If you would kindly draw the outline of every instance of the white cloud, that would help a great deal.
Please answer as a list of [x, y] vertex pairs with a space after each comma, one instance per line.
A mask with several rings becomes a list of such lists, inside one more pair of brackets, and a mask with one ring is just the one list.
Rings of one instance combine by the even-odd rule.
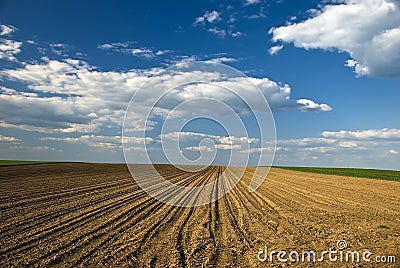
[[351, 167], [378, 168], [398, 169], [398, 160], [395, 156], [397, 151], [393, 149], [400, 146], [400, 129], [385, 129], [375, 129], [350, 131], [346, 130], [338, 131], [325, 131], [321, 133], [321, 137], [281, 140], [277, 140], [277, 147], [283, 147], [289, 149], [277, 151], [275, 161], [278, 165], [304, 165], [310, 159], [314, 157], [318, 160], [318, 165], [325, 166], [340, 166]]
[[215, 147], [216, 149], [225, 150], [237, 150], [242, 149], [242, 145], [238, 144], [216, 144]]
[[171, 50], [159, 50], [155, 52], [155, 55], [160, 56], [165, 54], [171, 52]]
[[98, 48], [104, 50], [109, 50], [114, 52], [123, 53], [128, 55], [132, 55], [138, 57], [151, 58], [155, 58], [162, 55], [172, 52], [171, 50], [154, 50], [149, 48], [143, 47], [139, 47], [135, 46], [136, 42], [128, 41], [126, 42], [121, 42], [107, 43], [99, 45]]
[[[180, 146], [186, 150], [193, 151], [204, 151], [211, 152], [215, 150], [237, 150], [245, 148], [251, 144], [255, 144], [259, 143], [259, 140], [255, 138], [244, 137], [226, 136], [221, 136], [201, 133], [195, 132], [172, 132], [170, 133], [162, 134], [162, 139], [173, 140], [177, 140], [181, 144]], [[213, 142], [209, 146], [200, 144], [202, 140], [209, 140]]]
[[400, 139], [400, 130], [398, 129], [392, 129], [385, 128], [381, 129], [371, 129], [367, 130], [349, 131], [343, 130], [335, 132], [327, 131], [322, 132], [323, 137], [328, 138], [352, 139], [364, 140], [367, 139]]
[[301, 151], [315, 153], [325, 154], [335, 149], [332, 147], [310, 147], [308, 148], [302, 148], [298, 150]]
[[11, 61], [15, 61], [17, 60], [15, 56], [16, 55], [20, 53], [21, 51], [22, 42], [15, 41], [11, 40], [3, 39], [1, 37], [0, 42], [0, 59], [5, 60]]
[[228, 57], [216, 57], [218, 58], [214, 58], [207, 60], [203, 61], [205, 62], [210, 63], [221, 63], [234, 62], [238, 61], [234, 58]]
[[211, 23], [217, 22], [217, 21], [221, 20], [220, 15], [220, 13], [214, 10], [215, 11], [207, 11], [201, 16], [196, 18], [194, 24], [202, 24], [206, 22]]
[[[137, 107], [136, 123], [131, 125], [142, 126], [145, 119], [144, 111], [146, 104], [153, 102], [156, 95], [164, 89], [193, 79], [206, 81], [211, 79], [223, 87], [230, 88], [242, 95], [246, 99], [255, 99], [254, 88], [249, 88], [249, 80], [260, 88], [273, 110], [281, 110], [291, 108], [326, 111], [325, 106], [313, 103], [313, 107], [289, 99], [291, 90], [289, 86], [279, 84], [266, 78], [247, 78], [240, 77], [230, 78], [222, 77], [219, 73], [203, 71], [183, 72], [176, 72], [168, 76], [158, 75], [162, 69], [138, 69], [125, 72], [102, 72], [83, 61], [71, 59], [61, 61], [51, 60], [44, 58], [41, 64], [26, 64], [23, 68], [4, 70], [0, 72], [1, 77], [21, 82], [26, 84], [27, 89], [23, 91], [0, 87], [0, 126], [5, 127], [15, 127], [23, 129], [44, 132], [91, 132], [106, 128], [121, 127], [127, 105], [133, 94], [145, 82], [151, 77], [155, 85], [151, 92], [146, 92], [146, 98], [143, 102], [143, 107]], [[244, 111], [248, 108], [233, 94], [216, 85], [202, 85], [190, 84], [171, 91], [165, 99], [164, 106], [157, 111], [161, 116], [165, 116], [175, 105], [197, 97], [205, 97], [216, 98], [230, 105], [237, 111]], [[221, 107], [206, 107], [209, 111], [218, 114], [222, 112]], [[231, 61], [233, 59], [221, 57], [214, 60], [214, 62]], [[156, 122], [149, 121], [148, 127], [152, 128]], [[137, 131], [141, 129], [131, 129]]]
[[351, 148], [358, 147], [357, 143], [353, 142], [339, 142], [339, 146], [345, 148]]
[[257, 4], [261, 2], [260, 0], [245, 0], [245, 5], [250, 5]]
[[306, 147], [311, 147], [309, 146], [316, 147], [321, 147], [329, 145], [329, 146], [337, 142], [338, 141], [334, 139], [318, 138], [303, 138], [301, 139], [293, 139], [283, 140], [279, 140], [279, 145], [287, 146]]
[[[22, 128], [31, 126], [33, 130], [47, 132], [51, 131], [68, 132], [79, 132], [94, 131], [103, 125], [111, 126], [121, 125], [123, 116], [127, 103], [135, 89], [141, 85], [147, 78], [135, 72], [122, 73], [114, 72], [98, 72], [84, 62], [70, 59], [65, 61], [47, 61], [41, 64], [27, 64], [22, 68], [2, 71], [2, 75], [11, 79], [26, 83], [31, 93], [13, 91], [9, 89], [0, 95], [0, 120], [3, 121], [3, 126]], [[48, 96], [38, 95], [44, 93]]]
[[209, 28], [208, 31], [209, 32], [221, 38], [225, 38], [227, 36], [235, 37], [239, 37], [245, 35], [242, 32], [238, 31], [233, 31], [229, 29], [227, 30], [215, 27], [211, 28]]
[[262, 9], [259, 13], [250, 15], [245, 15], [245, 18], [252, 20], [255, 19], [265, 18], [267, 17]]
[[185, 147], [184, 150], [193, 151], [198, 151], [205, 152], [203, 151], [209, 152], [213, 152], [213, 149], [207, 146], [187, 146], [189, 147]]
[[153, 51], [147, 48], [132, 48], [134, 49], [130, 49], [130, 53], [136, 56], [141, 56], [149, 58], [154, 57]]
[[[215, 150], [237, 150], [242, 148], [249, 144], [254, 144], [258, 142], [258, 139], [245, 137], [225, 136], [220, 136], [194, 132], [170, 132], [162, 135], [162, 139], [173, 140], [171, 141], [179, 140], [181, 149], [182, 148], [189, 151], [204, 151], [211, 152]], [[128, 144], [130, 145], [125, 147], [126, 150], [140, 148], [145, 149], [141, 145], [146, 144], [147, 149], [151, 150], [155, 148], [159, 148], [161, 143], [161, 139], [154, 139], [150, 137], [129, 137], [125, 136], [123, 137], [118, 135], [114, 136], [94, 135], [83, 135], [78, 137], [42, 137], [41, 141], [53, 141], [77, 144], [85, 144], [91, 147], [109, 149], [121, 149], [123, 144]], [[200, 145], [200, 142], [205, 139], [213, 141], [213, 144], [209, 146], [205, 145]]]
[[228, 31], [228, 34], [233, 37], [236, 37], [245, 36], [245, 34], [239, 31]]
[[64, 44], [60, 43], [53, 43], [51, 44], [50, 45], [51, 51], [55, 54], [59, 56], [63, 56], [66, 57], [69, 55], [67, 54], [69, 45]]
[[111, 44], [106, 44], [108, 43], [99, 45], [98, 46], [97, 48], [107, 50], [108, 49], [112, 49], [115, 47]]
[[247, 152], [251, 154], [257, 154], [263, 152], [270, 153], [274, 151], [275, 148], [275, 152], [284, 151], [289, 151], [289, 149], [284, 147], [254, 147], [247, 150], [242, 150], [241, 153], [247, 153]]
[[274, 46], [268, 49], [269, 54], [272, 55], [276, 55], [283, 47], [283, 45], [276, 45], [278, 46]]
[[14, 137], [4, 136], [0, 134], [0, 143], [3, 142], [19, 142], [20, 140]]
[[235, 30], [233, 23], [236, 19], [234, 15], [230, 15], [225, 18], [221, 17], [222, 12], [220, 12], [213, 10], [215, 11], [207, 11], [201, 16], [196, 18], [192, 25], [196, 27], [197, 26], [201, 27], [208, 32], [213, 34], [220, 38], [224, 38], [228, 36], [231, 37], [237, 37], [246, 36], [243, 32]]
[[221, 19], [220, 18], [219, 12], [215, 11], [211, 11], [213, 12], [204, 12], [206, 13], [202, 16], [210, 23], [212, 23]]
[[85, 144], [91, 147], [102, 148], [113, 149], [122, 148], [122, 144], [137, 144], [137, 145], [144, 144], [149, 144], [155, 142], [151, 137], [140, 138], [138, 137], [124, 137], [116, 135], [116, 136], [92, 135], [84, 135], [79, 137], [44, 137], [40, 139], [43, 141], [60, 141], [70, 143], [80, 143]]
[[63, 150], [54, 148], [55, 147], [45, 146], [23, 146], [17, 145], [19, 146], [14, 146], [8, 147], [13, 150], [18, 150], [30, 152], [41, 151], [48, 151], [59, 152], [63, 152]]
[[281, 41], [289, 43], [293, 43], [297, 47], [301, 47], [307, 49], [335, 49], [341, 52], [346, 52], [350, 55], [351, 59], [346, 62], [346, 66], [352, 67], [359, 76], [365, 75], [377, 77], [396, 77], [400, 76], [400, 55], [398, 52], [400, 49], [400, 5], [398, 1], [392, 0], [343, 0], [336, 3], [330, 2], [319, 10], [314, 10], [310, 13], [311, 17], [304, 21], [276, 28], [272, 28], [270, 32], [273, 36], [273, 41]]
[[[375, 135], [373, 139], [368, 139], [358, 136], [350, 140], [345, 137], [340, 136], [324, 137], [317, 137], [296, 139], [278, 140], [275, 151], [276, 155], [276, 159], [275, 164], [295, 165], [307, 163], [311, 159], [315, 160], [317, 165], [332, 166], [336, 165], [349, 167], [350, 166], [359, 166], [369, 168], [374, 168], [379, 158], [386, 163], [386, 168], [398, 168], [398, 164], [394, 155], [398, 152], [393, 149], [400, 145], [400, 139], [386, 140], [382, 141], [380, 137]], [[259, 140], [254, 140], [250, 145], [245, 141], [249, 138], [243, 137], [226, 137], [194, 132], [173, 132], [165, 134], [164, 138], [174, 141], [178, 141], [183, 150], [191, 151], [210, 152], [217, 150], [236, 150], [236, 156], [244, 156], [250, 153], [250, 158], [262, 152], [266, 154], [272, 153], [274, 149], [272, 142], [266, 142], [262, 145]], [[211, 140], [210, 144], [201, 143], [204, 139]], [[358, 130], [357, 132], [362, 132], [365, 130]]]
[[168, 133], [162, 134], [162, 138], [164, 139], [177, 140], [183, 140], [183, 141], [192, 143], [194, 142], [198, 142], [204, 139], [208, 139], [213, 140], [215, 144], [228, 145], [251, 144], [259, 142], [259, 140], [255, 138], [244, 137], [226, 136], [221, 136], [201, 133], [195, 132], [172, 132]]
[[306, 99], [300, 99], [296, 102], [301, 105], [302, 105], [301, 108], [302, 111], [311, 111], [309, 110], [317, 111], [321, 111], [325, 112], [333, 110], [332, 109], [329, 105], [325, 104], [319, 104], [314, 102], [314, 101]]
[[188, 66], [188, 64], [192, 63], [192, 62], [200, 60], [199, 56], [194, 55], [186, 56], [188, 55], [184, 55], [182, 56], [178, 56], [173, 59], [167, 61], [170, 65], [187, 66]]
[[328, 148], [338, 150], [363, 150], [369, 148], [374, 148], [379, 149], [379, 146], [385, 147], [400, 144], [400, 129], [392, 129], [384, 128], [382, 129], [359, 130], [353, 131], [342, 130], [340, 131], [323, 131], [321, 134], [322, 137], [308, 138], [296, 139], [280, 140], [276, 143], [280, 146], [302, 148], [306, 148], [305, 151], [318, 150], [312, 148]]
[[136, 44], [136, 42], [131, 41], [128, 41], [124, 42], [117, 42], [107, 43], [99, 45], [98, 46], [99, 49], [113, 49], [126, 48], [132, 45]]
[[223, 38], [227, 35], [227, 31], [223, 29], [221, 29], [214, 27], [216, 28], [212, 28], [208, 29], [209, 32], [214, 34], [221, 38]]
[[1, 25], [0, 26], [0, 36], [9, 35], [17, 30], [17, 28], [13, 26], [9, 25], [3, 25], [5, 24]]

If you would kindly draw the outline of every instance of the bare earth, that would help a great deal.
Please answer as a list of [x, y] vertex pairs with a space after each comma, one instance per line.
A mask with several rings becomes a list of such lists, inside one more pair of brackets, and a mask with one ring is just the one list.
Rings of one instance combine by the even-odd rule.
[[[125, 165], [97, 164], [75, 164], [71, 163], [0, 167], [0, 209], [1, 213], [0, 232], [0, 266], [54, 266], [65, 267], [75, 266], [150, 267], [287, 267], [287, 263], [279, 262], [275, 254], [272, 261], [261, 262], [257, 258], [258, 252], [266, 247], [271, 251], [312, 250], [319, 253], [325, 250], [336, 249], [337, 240], [347, 240], [347, 250], [372, 251], [371, 262], [378, 255], [396, 257], [396, 263], [387, 264], [360, 262], [328, 262], [328, 257], [322, 262], [299, 262], [295, 267], [400, 267], [400, 183], [396, 182], [306, 173], [273, 168], [262, 186], [255, 193], [249, 193], [248, 188], [252, 172], [251, 167], [235, 188], [223, 198], [208, 205], [192, 208], [183, 208], [166, 205], [150, 197], [135, 184]], [[189, 174], [166, 165], [157, 167], [164, 176], [173, 182], [188, 186], [200, 185], [214, 179], [224, 168], [212, 166], [200, 174]]]

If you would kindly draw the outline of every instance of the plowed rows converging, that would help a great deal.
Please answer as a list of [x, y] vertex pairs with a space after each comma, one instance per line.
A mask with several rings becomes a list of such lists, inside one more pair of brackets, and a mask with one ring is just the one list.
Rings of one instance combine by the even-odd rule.
[[[0, 266], [96, 266], [100, 265], [142, 267], [266, 267], [272, 263], [262, 263], [257, 258], [258, 251], [266, 246], [272, 250], [300, 250], [310, 249], [323, 251], [335, 247], [337, 239], [345, 239], [353, 250], [367, 248], [376, 254], [397, 255], [400, 259], [400, 211], [400, 183], [394, 182], [311, 174], [277, 169], [272, 169], [264, 184], [254, 193], [249, 193], [248, 186], [252, 178], [253, 169], [249, 168], [234, 189], [221, 199], [204, 206], [183, 208], [164, 204], [150, 197], [137, 186], [124, 165], [100, 164], [69, 164], [65, 163], [4, 167], [0, 167], [0, 210], [1, 214], [0, 233]], [[200, 186], [212, 182], [222, 174], [223, 181], [214, 185], [212, 195], [216, 195], [232, 184], [237, 173], [235, 169], [226, 169], [222, 167], [209, 167], [199, 172], [185, 172], [168, 165], [157, 165], [157, 169], [162, 176], [174, 183], [185, 186]], [[150, 166], [142, 165], [134, 169], [145, 174]], [[198, 196], [194, 193], [185, 197], [190, 202], [194, 202]], [[325, 262], [323, 267], [338, 265]], [[177, 192], [171, 191], [165, 194], [173, 196]], [[306, 268], [311, 264], [302, 263]]]

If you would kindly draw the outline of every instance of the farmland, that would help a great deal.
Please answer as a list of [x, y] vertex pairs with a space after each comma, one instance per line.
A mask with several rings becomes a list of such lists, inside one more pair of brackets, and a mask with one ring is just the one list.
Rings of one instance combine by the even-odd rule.
[[[125, 166], [114, 164], [55, 163], [35, 165], [0, 166], [1, 219], [0, 228], [0, 266], [57, 266], [61, 267], [78, 266], [185, 267], [268, 267], [271, 263], [262, 263], [257, 258], [257, 253], [266, 246], [272, 250], [309, 250], [322, 251], [335, 247], [338, 240], [345, 239], [352, 250], [368, 249], [375, 254], [396, 256], [398, 263], [400, 258], [400, 182], [308, 173], [277, 168], [273, 168], [262, 186], [252, 194], [248, 189], [253, 169], [249, 167], [237, 186], [224, 197], [208, 205], [184, 208], [171, 206], [160, 202], [149, 196], [136, 185]], [[185, 172], [168, 165], [156, 165], [157, 169], [162, 176], [174, 183], [186, 186], [198, 186], [213, 181], [225, 168], [213, 166], [196, 173]], [[325, 263], [322, 267], [355, 266], [352, 264]], [[136, 169], [145, 172], [148, 166], [142, 165]], [[301, 263], [298, 267], [310, 267], [309, 263]]]

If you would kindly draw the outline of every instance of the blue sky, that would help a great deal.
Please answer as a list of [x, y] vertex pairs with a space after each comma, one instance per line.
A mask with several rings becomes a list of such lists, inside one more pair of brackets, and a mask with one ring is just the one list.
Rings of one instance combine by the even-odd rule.
[[[277, 130], [277, 149], [274, 165], [332, 166], [400, 169], [400, 106], [400, 4], [393, 0], [298, 1], [294, 0], [269, 1], [121, 1], [117, 3], [92, 1], [3, 1], [0, 6], [1, 29], [0, 56], [0, 158], [116, 162], [122, 162], [121, 134], [123, 115], [130, 99], [140, 85], [159, 71], [176, 63], [191, 62], [195, 60], [219, 62], [229, 65], [246, 74], [261, 89], [272, 108]], [[189, 157], [196, 158], [196, 148], [204, 134], [225, 153], [224, 131], [201, 121], [186, 128], [182, 146], [187, 149]], [[159, 145], [160, 136], [150, 132], [150, 144]], [[215, 90], [214, 94], [229, 103], [233, 99]], [[255, 142], [253, 146], [268, 150], [269, 145]], [[144, 155], [139, 149], [137, 153], [138, 163]], [[237, 148], [241, 148], [240, 137], [236, 137]], [[257, 133], [250, 133], [250, 138], [257, 138]], [[149, 100], [153, 93], [149, 90]], [[172, 132], [168, 137], [175, 137]]]

